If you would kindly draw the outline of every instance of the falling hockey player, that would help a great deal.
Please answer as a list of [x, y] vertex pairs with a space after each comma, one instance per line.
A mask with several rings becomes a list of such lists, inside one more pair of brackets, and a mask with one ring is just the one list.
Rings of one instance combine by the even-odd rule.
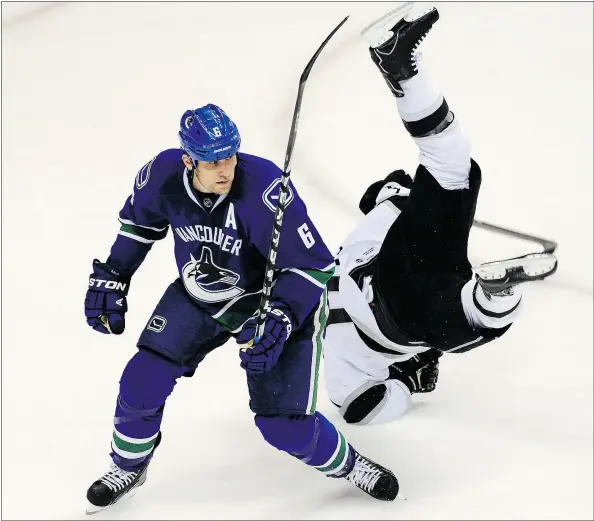
[[[110, 469], [87, 489], [88, 513], [99, 511], [132, 494], [145, 481], [148, 466], [161, 439], [161, 424], [165, 403], [181, 376], [191, 376], [207, 354], [235, 336], [238, 343], [244, 345], [254, 338], [257, 322], [254, 314], [259, 304], [282, 171], [269, 160], [239, 152], [240, 136], [236, 125], [218, 106], [208, 105], [182, 115], [179, 135], [182, 148], [162, 151], [138, 171], [135, 185], [120, 214], [121, 228], [106, 263], [95, 259], [85, 302], [87, 324], [101, 333], [121, 334], [124, 330], [129, 282], [156, 240], [164, 239], [169, 227], [173, 229], [179, 277], [166, 290], [137, 342], [138, 349], [123, 370], [115, 411]], [[241, 366], [246, 370], [251, 409], [255, 414], [255, 424], [267, 442], [328, 476], [346, 479], [376, 499], [393, 500], [398, 492], [398, 482], [390, 471], [359, 454], [324, 416], [316, 411], [318, 374], [327, 310], [327, 282], [334, 270], [334, 259], [313, 224], [294, 186], [290, 183], [270, 306], [260, 342], [240, 352]], [[198, 447], [193, 455], [201, 457]]]
[[402, 415], [410, 407], [412, 393], [433, 391], [438, 375], [438, 358], [444, 353], [462, 353], [496, 339], [506, 332], [520, 312], [523, 282], [543, 279], [556, 271], [557, 261], [553, 255], [538, 254], [481, 265], [473, 271], [467, 257], [467, 247], [481, 181], [481, 169], [471, 157], [467, 138], [439, 89], [427, 75], [416, 49], [440, 15], [432, 5], [408, 3], [377, 21], [364, 32], [370, 44], [370, 55], [394, 96], [400, 117], [420, 151], [420, 164], [413, 179], [401, 170], [394, 171], [384, 179], [371, 184], [360, 201], [360, 208], [365, 216], [343, 243], [337, 257], [336, 273], [329, 283], [330, 314], [324, 348], [325, 376], [329, 397], [340, 409], [340, 413], [349, 424], [367, 425], [388, 422]]

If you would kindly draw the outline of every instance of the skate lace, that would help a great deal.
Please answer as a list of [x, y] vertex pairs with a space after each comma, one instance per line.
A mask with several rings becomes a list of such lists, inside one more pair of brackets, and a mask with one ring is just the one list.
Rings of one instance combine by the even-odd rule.
[[103, 483], [110, 489], [115, 492], [119, 491], [131, 484], [136, 477], [138, 473], [126, 471], [120, 468], [116, 465], [112, 464], [109, 471], [99, 480]]
[[411, 54], [411, 59], [414, 70], [418, 70], [417, 58], [415, 55], [417, 51], [418, 48], [428, 34], [429, 30], [428, 32], [423, 33], [420, 37], [416, 42], [412, 49]]
[[353, 469], [347, 477], [347, 479], [355, 484], [359, 487], [369, 492], [373, 489], [378, 480], [382, 476], [382, 471], [372, 463], [358, 456]]

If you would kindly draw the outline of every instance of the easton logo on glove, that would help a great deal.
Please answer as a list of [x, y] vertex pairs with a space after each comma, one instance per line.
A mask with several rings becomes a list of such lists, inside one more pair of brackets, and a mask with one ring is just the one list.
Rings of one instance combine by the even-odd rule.
[[282, 311], [279, 309], [274, 309], [270, 311], [270, 313], [278, 317], [286, 324], [287, 338], [289, 337], [292, 331], [292, 325], [290, 320], [286, 314]]
[[126, 283], [117, 281], [100, 279], [90, 278], [89, 281], [89, 287], [95, 287], [99, 288], [104, 284], [105, 289], [111, 289], [125, 291], [127, 285]]
[[273, 307], [267, 310], [262, 336], [254, 344], [254, 337], [256, 332], [258, 319], [255, 315], [245, 323], [236, 340], [240, 347], [241, 367], [245, 369], [248, 374], [261, 374], [270, 370], [277, 362], [282, 352], [285, 343], [292, 331], [291, 313], [285, 308]]
[[93, 271], [89, 278], [88, 288], [85, 299], [85, 313], [88, 325], [98, 332], [105, 334], [121, 334], [125, 328], [125, 314], [127, 310], [126, 294], [129, 288], [130, 278], [123, 276], [106, 263], [102, 263], [96, 259], [93, 262]]

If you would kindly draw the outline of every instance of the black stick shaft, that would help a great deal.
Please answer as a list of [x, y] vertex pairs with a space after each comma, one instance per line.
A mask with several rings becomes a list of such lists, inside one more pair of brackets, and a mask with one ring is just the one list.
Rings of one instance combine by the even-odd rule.
[[279, 198], [275, 213], [271, 244], [269, 250], [265, 272], [265, 277], [258, 312], [258, 320], [254, 342], [258, 342], [263, 333], [266, 315], [269, 304], [275, 265], [284, 213], [287, 203], [289, 177], [291, 172], [290, 168], [297, 131], [302, 99], [306, 81], [317, 58], [330, 39], [347, 20], [348, 16], [342, 20], [323, 42], [308, 63], [301, 76], [286, 153], [283, 173], [279, 190]]
[[527, 234], [510, 229], [498, 226], [479, 220], [474, 220], [473, 225], [497, 233], [504, 235], [521, 239], [539, 244], [543, 247], [543, 253], [554, 253], [558, 245], [555, 241]]

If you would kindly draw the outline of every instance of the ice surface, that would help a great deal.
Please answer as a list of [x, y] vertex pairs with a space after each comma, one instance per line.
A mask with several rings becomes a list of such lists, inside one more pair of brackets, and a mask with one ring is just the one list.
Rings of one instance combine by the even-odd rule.
[[[86, 487], [107, 468], [112, 414], [121, 370], [134, 351], [136, 340], [167, 284], [176, 276], [171, 236], [156, 246], [132, 282], [125, 335], [110, 338], [93, 332], [84, 322], [83, 299], [93, 257], [105, 259], [118, 228], [117, 213], [130, 191], [137, 169], [162, 149], [177, 146], [176, 128], [183, 110], [210, 102], [220, 104], [240, 126], [243, 150], [268, 157], [282, 166], [300, 72], [325, 36], [349, 12], [350, 19], [324, 50], [313, 70], [305, 92], [291, 176], [327, 242], [334, 249], [355, 221], [357, 200], [369, 182], [398, 167], [415, 169], [417, 151], [400, 124], [393, 99], [370, 61], [359, 31], [394, 5], [380, 3], [104, 3], [68, 3], [25, 16], [9, 17], [12, 4], [3, 3], [2, 66], [2, 244], [3, 262], [2, 427], [2, 516], [7, 519], [83, 519]], [[560, 266], [554, 278], [526, 289], [524, 315], [501, 340], [467, 354], [444, 356], [437, 392], [418, 398], [410, 415], [391, 425], [360, 429], [343, 424], [321, 388], [320, 407], [361, 451], [396, 471], [402, 490], [395, 504], [376, 503], [344, 481], [329, 480], [266, 444], [254, 426], [236, 346], [230, 342], [209, 356], [192, 379], [181, 381], [167, 405], [163, 426], [164, 440], [137, 497], [92, 519], [592, 519], [592, 142], [592, 3], [447, 3], [439, 6], [442, 17], [422, 47], [427, 64], [469, 135], [484, 176], [477, 218], [557, 240]], [[471, 237], [471, 258], [477, 262], [530, 251], [533, 246], [478, 230]]]

